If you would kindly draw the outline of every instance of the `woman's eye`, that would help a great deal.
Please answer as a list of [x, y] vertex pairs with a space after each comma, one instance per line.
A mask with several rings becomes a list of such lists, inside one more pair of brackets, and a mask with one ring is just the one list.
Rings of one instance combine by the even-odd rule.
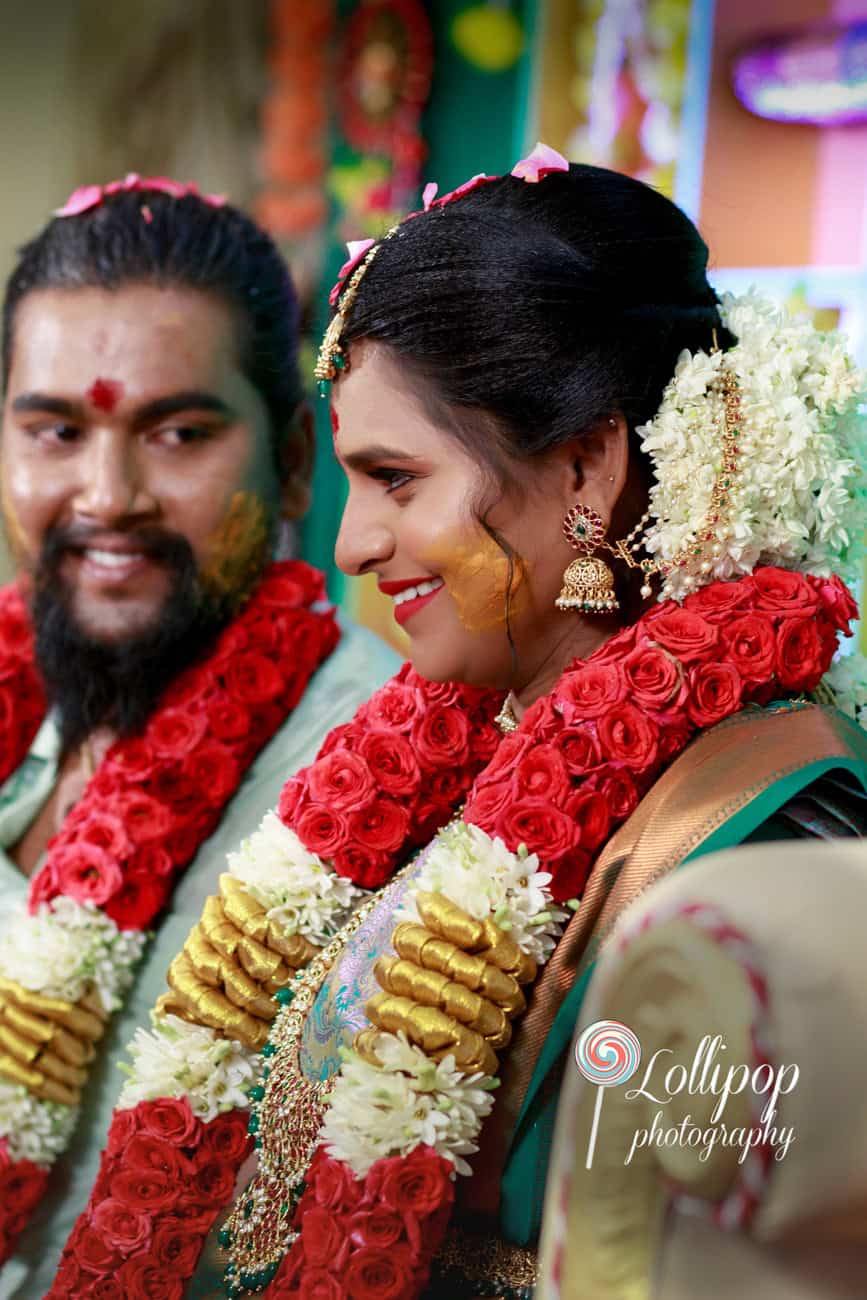
[[408, 483], [412, 480], [414, 476], [402, 470], [386, 468], [381, 468], [371, 471], [370, 476], [376, 480], [387, 484], [387, 490], [390, 492], [394, 491]]

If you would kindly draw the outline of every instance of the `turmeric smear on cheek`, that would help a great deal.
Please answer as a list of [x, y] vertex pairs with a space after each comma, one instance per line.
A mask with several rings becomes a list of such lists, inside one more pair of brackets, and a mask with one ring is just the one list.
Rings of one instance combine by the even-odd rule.
[[227, 601], [239, 604], [246, 598], [259, 575], [266, 560], [269, 540], [269, 513], [263, 501], [256, 493], [249, 491], [238, 491], [231, 497], [225, 514], [210, 542], [209, 558], [202, 572], [202, 582], [206, 593], [221, 604]]
[[31, 555], [27, 539], [9, 495], [5, 473], [0, 480], [0, 506], [10, 547], [16, 560], [20, 562]]
[[440, 574], [454, 603], [461, 623], [468, 632], [483, 632], [506, 626], [508, 607], [512, 616], [520, 616], [530, 605], [530, 592], [526, 566], [521, 556], [516, 554], [510, 560], [493, 539], [482, 533], [468, 542], [464, 533], [462, 541], [441, 539], [423, 557], [430, 571]]

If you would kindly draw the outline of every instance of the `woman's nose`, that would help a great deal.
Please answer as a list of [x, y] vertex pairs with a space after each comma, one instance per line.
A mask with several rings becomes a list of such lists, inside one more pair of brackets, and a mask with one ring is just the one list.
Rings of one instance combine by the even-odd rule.
[[394, 539], [391, 530], [355, 500], [351, 493], [345, 506], [335, 547], [335, 562], [342, 571], [351, 576], [358, 576], [376, 569], [388, 560], [394, 552]]

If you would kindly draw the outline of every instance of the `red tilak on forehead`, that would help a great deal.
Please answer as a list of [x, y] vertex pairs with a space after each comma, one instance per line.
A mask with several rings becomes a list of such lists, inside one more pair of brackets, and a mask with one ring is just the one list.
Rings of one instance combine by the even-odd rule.
[[87, 398], [96, 408], [111, 413], [123, 395], [123, 386], [120, 382], [98, 377], [87, 391]]
[[339, 422], [337, 414], [332, 404], [330, 408], [330, 416], [332, 431], [333, 440], [339, 431]]

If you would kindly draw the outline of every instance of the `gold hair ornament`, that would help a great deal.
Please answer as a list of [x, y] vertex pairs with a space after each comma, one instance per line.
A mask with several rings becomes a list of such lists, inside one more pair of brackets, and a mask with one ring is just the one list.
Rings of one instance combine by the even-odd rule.
[[[355, 300], [361, 282], [382, 244], [378, 242], [370, 248], [359, 265], [352, 274], [338, 301], [337, 308], [326, 330], [321, 343], [314, 372], [320, 397], [328, 397], [331, 383], [348, 367], [348, 360], [341, 343], [341, 336], [346, 324], [348, 314]], [[386, 239], [394, 231], [389, 231]]]

